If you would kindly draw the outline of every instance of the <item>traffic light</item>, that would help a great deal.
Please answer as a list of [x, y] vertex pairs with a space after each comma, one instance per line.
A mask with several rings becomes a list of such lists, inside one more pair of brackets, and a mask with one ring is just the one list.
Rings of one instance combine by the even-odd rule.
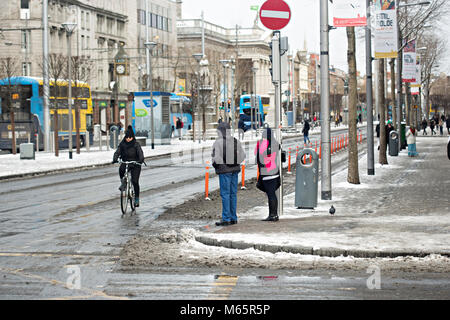
[[221, 102], [221, 103], [219, 107], [220, 110], [223, 110], [224, 108], [224, 102]]
[[271, 75], [272, 80], [273, 78], [273, 71], [272, 66], [273, 62], [272, 49], [272, 42], [270, 42], [269, 45], [270, 46], [270, 50], [271, 54], [269, 56], [270, 62], [270, 66], [269, 71]]

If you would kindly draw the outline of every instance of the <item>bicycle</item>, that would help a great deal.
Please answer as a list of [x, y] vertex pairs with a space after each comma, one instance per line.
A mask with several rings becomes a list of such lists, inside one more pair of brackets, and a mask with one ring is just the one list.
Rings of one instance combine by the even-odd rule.
[[135, 161], [123, 161], [119, 160], [119, 164], [123, 164], [122, 163], [126, 164], [125, 173], [123, 179], [127, 180], [126, 181], [126, 187], [124, 191], [121, 191], [121, 203], [122, 217], [127, 213], [128, 209], [128, 203], [130, 203], [131, 213], [135, 212], [135, 197], [134, 188], [131, 180], [131, 173], [129, 170], [129, 166], [130, 164], [139, 165], [141, 166], [142, 164]]

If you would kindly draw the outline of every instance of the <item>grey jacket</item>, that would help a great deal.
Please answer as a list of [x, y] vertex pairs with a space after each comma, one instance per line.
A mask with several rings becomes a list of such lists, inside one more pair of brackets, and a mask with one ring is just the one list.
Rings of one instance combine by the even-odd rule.
[[212, 165], [215, 169], [216, 174], [220, 174], [233, 173], [240, 172], [240, 165], [245, 159], [245, 152], [239, 140], [231, 136], [229, 123], [221, 122], [218, 127], [217, 131], [218, 133], [218, 137], [213, 145], [212, 152]]

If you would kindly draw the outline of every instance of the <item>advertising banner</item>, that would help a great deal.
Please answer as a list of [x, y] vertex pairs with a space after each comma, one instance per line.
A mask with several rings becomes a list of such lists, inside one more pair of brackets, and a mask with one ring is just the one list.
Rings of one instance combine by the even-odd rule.
[[416, 69], [417, 65], [416, 60], [416, 49], [415, 40], [411, 40], [413, 41], [408, 42], [406, 46], [404, 47], [403, 52], [403, 58], [402, 77], [402, 81], [406, 83], [412, 83], [416, 82]]
[[332, 7], [333, 23], [334, 27], [350, 27], [355, 26], [355, 27], [367, 25], [366, 12], [366, 0], [335, 0]]
[[395, 0], [375, 0], [375, 46], [375, 59], [392, 58], [398, 58], [398, 37], [397, 14]]

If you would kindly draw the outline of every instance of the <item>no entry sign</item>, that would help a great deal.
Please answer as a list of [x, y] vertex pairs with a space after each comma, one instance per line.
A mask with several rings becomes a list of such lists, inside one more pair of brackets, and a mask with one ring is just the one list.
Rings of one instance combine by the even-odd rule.
[[288, 4], [281, 0], [267, 0], [261, 7], [259, 15], [261, 21], [263, 25], [269, 29], [274, 30], [279, 30], [285, 27], [289, 23], [291, 16], [291, 12]]

